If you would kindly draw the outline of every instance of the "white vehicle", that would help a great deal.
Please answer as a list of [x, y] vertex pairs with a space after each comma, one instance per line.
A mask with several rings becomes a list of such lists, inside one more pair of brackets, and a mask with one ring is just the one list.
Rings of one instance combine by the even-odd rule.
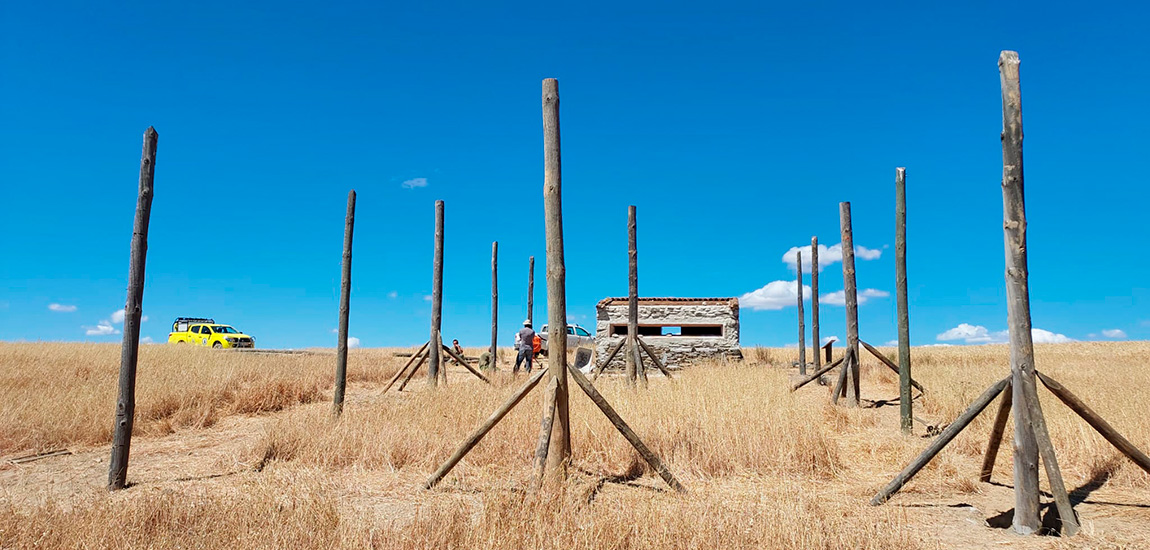
[[[571, 324], [566, 326], [567, 338], [567, 350], [573, 350], [579, 347], [594, 347], [594, 337], [584, 328], [576, 324]], [[548, 325], [543, 325], [538, 334], [541, 340], [541, 345], [544, 352], [548, 349]]]

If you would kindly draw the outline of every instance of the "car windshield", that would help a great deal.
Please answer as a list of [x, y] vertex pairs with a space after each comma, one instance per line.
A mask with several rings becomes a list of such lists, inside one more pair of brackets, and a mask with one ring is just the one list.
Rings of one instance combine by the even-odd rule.
[[230, 334], [239, 334], [239, 331], [230, 326], [220, 325], [214, 325], [210, 328], [212, 328], [213, 332], [219, 333]]

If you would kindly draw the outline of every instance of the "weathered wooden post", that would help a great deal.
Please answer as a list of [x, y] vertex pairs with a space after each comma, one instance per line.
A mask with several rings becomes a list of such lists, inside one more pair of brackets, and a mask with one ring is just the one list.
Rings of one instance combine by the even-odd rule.
[[491, 299], [491, 328], [490, 355], [491, 361], [490, 366], [495, 370], [497, 362], [498, 316], [498, 300], [497, 267], [498, 243], [496, 240], [492, 245], [492, 251], [491, 268], [492, 276]]
[[642, 367], [638, 352], [638, 282], [637, 259], [637, 233], [636, 206], [630, 205], [628, 209], [628, 259], [629, 263], [628, 292], [628, 351], [625, 356], [626, 362], [626, 380], [629, 385], [636, 385], [638, 370]]
[[555, 78], [543, 79], [542, 89], [545, 177], [544, 191], [547, 266], [548, 322], [553, 331], [558, 327], [560, 338], [549, 338], [548, 371], [555, 381], [555, 413], [547, 461], [547, 469], [551, 475], [560, 478], [566, 478], [566, 467], [571, 455], [567, 370], [566, 365], [567, 357], [564, 248], [563, 239], [561, 179], [561, 156], [558, 83]]
[[527, 320], [533, 324], [533, 303], [534, 281], [534, 274], [535, 260], [534, 256], [529, 256], [529, 273], [527, 299]]
[[899, 167], [896, 171], [896, 242], [895, 246], [896, 262], [896, 281], [898, 328], [898, 346], [900, 393], [900, 426], [903, 433], [910, 434], [913, 428], [913, 404], [911, 394], [911, 373], [906, 261], [906, 209], [905, 186], [905, 168]]
[[442, 342], [440, 333], [442, 317], [442, 290], [444, 230], [444, 201], [438, 199], [435, 203], [435, 218], [434, 241], [432, 303], [428, 373], [428, 384], [434, 387], [438, 385], [442, 360]]
[[348, 349], [348, 332], [351, 279], [352, 246], [356, 195], [355, 190], [350, 190], [348, 196], [342, 263], [341, 292], [340, 302], [337, 346], [335, 384], [333, 400], [333, 415], [339, 417], [342, 413], [345, 393]]
[[[811, 270], [812, 288], [811, 292], [812, 308], [811, 316], [812, 318], [812, 345], [814, 353], [814, 365], [817, 371], [821, 364], [821, 357], [819, 352], [820, 342], [819, 311], [818, 278], [819, 274], [818, 259], [818, 241], [816, 236], [812, 236], [811, 241], [811, 261], [812, 265]], [[829, 355], [828, 356], [828, 362], [830, 362]]]
[[857, 289], [856, 284], [852, 226], [850, 202], [840, 202], [840, 226], [842, 241], [842, 255], [846, 317], [847, 339], [847, 346], [846, 353], [848, 357], [842, 368], [849, 369], [845, 387], [848, 407], [858, 407], [860, 398], [859, 374]]
[[[803, 287], [803, 274], [801, 262], [802, 260], [801, 250], [797, 254], [797, 299], [798, 321], [799, 373], [801, 376], [806, 374], [805, 326], [805, 316], [803, 302], [804, 298]], [[816, 351], [815, 355], [818, 355]]]
[[149, 127], [144, 134], [140, 172], [138, 184], [138, 195], [130, 251], [129, 281], [125, 309], [117, 405], [115, 413], [113, 441], [109, 471], [108, 490], [117, 490], [125, 487], [134, 417], [136, 372], [138, 362], [139, 340], [150, 212], [153, 195], [153, 187], [158, 135], [153, 127]]

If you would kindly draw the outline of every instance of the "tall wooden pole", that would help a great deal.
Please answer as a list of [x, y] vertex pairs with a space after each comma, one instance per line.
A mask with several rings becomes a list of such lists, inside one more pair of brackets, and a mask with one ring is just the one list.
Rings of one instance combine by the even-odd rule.
[[529, 273], [527, 299], [527, 320], [533, 323], [533, 305], [534, 283], [535, 261], [534, 256], [529, 256]]
[[560, 337], [549, 339], [548, 370], [555, 381], [555, 415], [547, 461], [547, 471], [553, 476], [564, 479], [571, 452], [568, 400], [567, 361], [565, 274], [562, 213], [561, 172], [561, 158], [558, 81], [550, 77], [542, 82], [542, 113], [543, 117], [545, 180], [544, 188], [547, 267], [548, 323], [552, 330], [557, 330]]
[[811, 260], [812, 266], [811, 270], [812, 288], [811, 292], [812, 308], [811, 316], [812, 318], [812, 345], [814, 353], [814, 364], [816, 369], [822, 365], [820, 352], [819, 354], [820, 340], [819, 313], [818, 276], [819, 276], [818, 252], [818, 241], [816, 236], [812, 236], [811, 241]]
[[139, 346], [139, 333], [141, 320], [149, 223], [152, 199], [158, 135], [153, 127], [149, 127], [144, 134], [140, 172], [138, 184], [138, 195], [130, 251], [129, 281], [125, 309], [117, 405], [115, 413], [113, 441], [109, 471], [108, 490], [117, 490], [125, 487], [130, 450], [131, 436], [134, 423], [135, 385]]
[[850, 202], [840, 202], [840, 226], [842, 242], [842, 255], [846, 317], [847, 339], [847, 360], [844, 364], [844, 369], [849, 369], [845, 387], [848, 407], [857, 407], [860, 399], [859, 374], [857, 290], [856, 286], [853, 236]]
[[342, 413], [345, 393], [347, 364], [349, 309], [351, 282], [352, 247], [356, 193], [352, 189], [348, 195], [342, 263], [341, 292], [339, 314], [335, 383], [333, 402], [333, 413], [337, 418]]
[[637, 207], [631, 204], [628, 208], [628, 259], [629, 265], [628, 288], [628, 351], [625, 356], [626, 362], [626, 380], [629, 385], [636, 384], [639, 368], [641, 368], [636, 337], [638, 333], [638, 279], [637, 256]]
[[491, 360], [490, 366], [494, 369], [497, 363], [498, 315], [498, 278], [497, 271], [498, 243], [496, 240], [492, 245], [491, 272], [492, 272], [491, 301], [491, 335], [490, 348], [489, 352]]
[[1003, 51], [999, 59], [1003, 114], [1003, 130], [1001, 136], [1003, 155], [1003, 174], [1002, 183], [1006, 264], [1006, 284], [1008, 308], [1014, 427], [1014, 481], [1016, 506], [1013, 521], [1014, 530], [1021, 534], [1035, 533], [1040, 527], [1038, 473], [1038, 447], [1026, 398], [1035, 388], [1033, 348], [1027, 279], [1026, 225], [1023, 194], [1022, 123], [1018, 57], [1016, 52]]
[[905, 185], [905, 168], [899, 167], [896, 171], [896, 236], [895, 240], [896, 268], [896, 282], [898, 329], [898, 345], [900, 396], [900, 428], [904, 434], [911, 434], [913, 426], [913, 404], [911, 394], [911, 371], [909, 329], [909, 321], [906, 266], [906, 208]]
[[806, 375], [805, 325], [805, 317], [803, 301], [804, 300], [803, 285], [802, 256], [800, 250], [797, 254], [797, 298], [798, 320], [799, 371], [800, 375]]
[[438, 384], [442, 359], [441, 334], [442, 309], [444, 224], [444, 204], [443, 200], [436, 200], [435, 205], [435, 218], [434, 241], [432, 303], [428, 374], [428, 384], [434, 387]]

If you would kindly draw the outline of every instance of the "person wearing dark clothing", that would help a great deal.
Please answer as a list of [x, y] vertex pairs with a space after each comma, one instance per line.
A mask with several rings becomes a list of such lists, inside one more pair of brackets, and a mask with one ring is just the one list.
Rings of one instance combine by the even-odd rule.
[[525, 362], [525, 369], [529, 375], [532, 369], [533, 345], [535, 333], [531, 326], [530, 320], [523, 322], [523, 328], [519, 331], [517, 335], [519, 343], [519, 347], [515, 364], [513, 368], [513, 373], [517, 373], [521, 363]]

